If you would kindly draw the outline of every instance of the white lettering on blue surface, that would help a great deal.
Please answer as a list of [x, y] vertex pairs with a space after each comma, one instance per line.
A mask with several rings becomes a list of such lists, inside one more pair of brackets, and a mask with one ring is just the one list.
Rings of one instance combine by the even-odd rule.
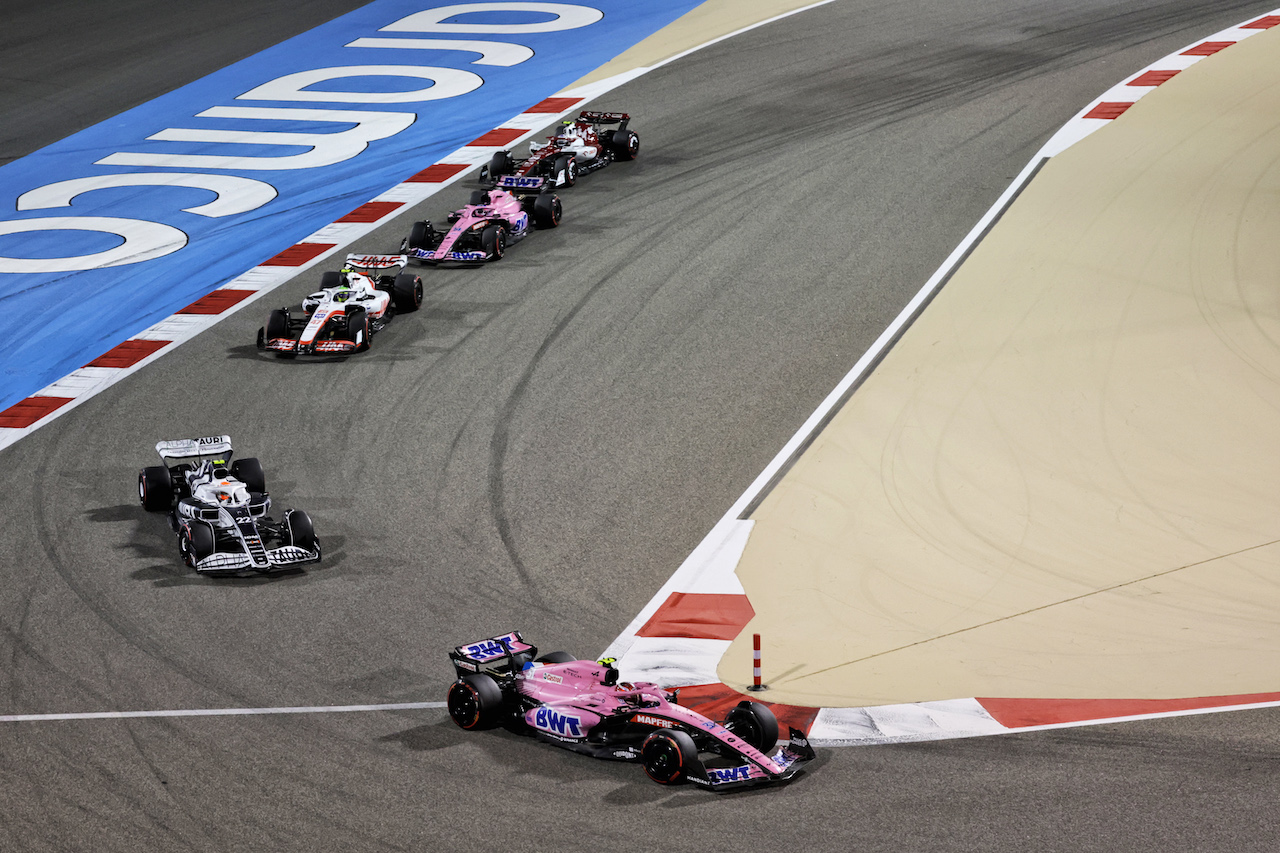
[[[425, 66], [395, 65], [356, 65], [307, 70], [279, 77], [238, 96], [236, 100], [305, 101], [377, 104], [410, 103], [451, 98], [466, 94], [480, 87], [484, 81], [479, 75], [466, 70]], [[322, 82], [353, 77], [404, 77], [431, 80], [432, 86], [400, 92], [371, 92], [314, 90], [305, 88]]]
[[370, 141], [392, 136], [410, 126], [417, 117], [412, 113], [339, 110], [243, 107], [215, 107], [199, 113], [196, 117], [355, 123], [355, 127], [335, 133], [321, 133], [170, 128], [147, 138], [158, 141], [204, 142], [305, 146], [313, 149], [307, 153], [278, 156], [243, 156], [117, 152], [97, 161], [97, 165], [106, 165], [259, 170], [300, 169], [332, 165], [354, 157], [366, 149]]
[[[301, 154], [266, 156], [116, 152], [96, 161], [95, 165], [220, 170], [270, 171], [317, 168], [342, 162], [361, 154], [372, 141], [395, 135], [413, 124], [417, 115], [408, 112], [215, 106], [197, 114], [196, 118], [281, 120], [348, 123], [356, 126], [336, 133], [319, 133], [199, 128], [166, 128], [146, 138], [160, 142], [305, 146], [311, 150]], [[368, 104], [396, 104], [445, 99], [470, 93], [484, 84], [483, 78], [467, 70], [413, 65], [358, 65], [321, 68], [287, 74], [255, 87], [235, 99]], [[68, 272], [137, 263], [171, 254], [187, 246], [188, 236], [178, 228], [145, 220], [98, 216], [65, 216], [0, 222], [0, 236], [41, 231], [91, 231], [117, 235], [124, 243], [93, 254], [50, 258], [15, 258], [0, 256], [0, 273]], [[577, 4], [535, 2], [486, 2], [455, 4], [417, 12], [381, 28], [380, 32], [435, 34], [534, 34], [576, 29], [596, 23], [605, 17], [601, 10]], [[29, 190], [19, 198], [19, 211], [69, 206], [75, 196], [94, 189], [145, 185], [195, 187], [214, 191], [215, 201], [182, 210], [204, 216], [225, 216], [254, 210], [277, 197], [275, 188], [264, 182], [230, 176], [148, 173], [89, 177], [60, 181]], [[523, 45], [489, 41], [421, 38], [360, 38], [346, 46], [364, 48], [471, 51], [480, 55], [471, 65], [513, 66], [533, 57], [533, 50]], [[309, 87], [331, 80], [373, 76], [429, 79], [432, 85], [401, 92], [363, 92], [316, 90]], [[448, 20], [480, 12], [542, 13], [554, 17], [543, 22], [469, 23]]]
[[214, 200], [197, 206], [182, 208], [185, 212], [214, 218], [251, 211], [273, 200], [277, 194], [276, 188], [267, 183], [242, 176], [193, 173], [158, 173], [152, 172], [99, 175], [61, 181], [31, 190], [18, 197], [16, 205], [19, 211], [71, 206], [72, 200], [83, 193], [99, 189], [150, 186], [194, 188], [212, 191], [216, 196]]
[[89, 231], [110, 234], [123, 238], [124, 242], [110, 249], [86, 255], [51, 258], [15, 258], [0, 256], [0, 272], [21, 273], [39, 273], [64, 272], [132, 264], [164, 256], [182, 248], [187, 244], [187, 236], [183, 231], [168, 225], [148, 221], [113, 217], [82, 216], [78, 217], [49, 217], [25, 220], [0, 221], [0, 236], [41, 231]]
[[[390, 32], [436, 32], [456, 34], [495, 33], [512, 34], [552, 32], [584, 27], [603, 19], [603, 12], [594, 8], [579, 5], [537, 2], [490, 2], [452, 5], [417, 12], [381, 29]], [[550, 21], [501, 24], [487, 23], [444, 23], [450, 18], [477, 12], [499, 12], [504, 11], [553, 13], [557, 17]]]
[[462, 51], [480, 54], [480, 59], [472, 60], [470, 64], [511, 67], [534, 57], [534, 51], [526, 46], [510, 43], [479, 40], [464, 40], [364, 37], [349, 43], [345, 47], [368, 48], [434, 50]]

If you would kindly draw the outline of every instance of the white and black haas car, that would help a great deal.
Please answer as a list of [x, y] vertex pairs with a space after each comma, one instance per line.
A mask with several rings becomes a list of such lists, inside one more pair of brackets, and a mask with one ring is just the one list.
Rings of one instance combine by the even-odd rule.
[[170, 525], [179, 537], [179, 549], [184, 562], [201, 574], [239, 576], [299, 571], [306, 564], [321, 561], [321, 548], [309, 516], [303, 510], [287, 509], [278, 523], [270, 517], [271, 500], [266, 490], [264, 469], [255, 457], [230, 461], [233, 452], [229, 435], [157, 442], [156, 449], [164, 464], [141, 469], [138, 480], [139, 499], [145, 509], [154, 512], [168, 511]]
[[[617, 160], [626, 161], [635, 159], [639, 152], [638, 134], [628, 128], [630, 114], [617, 112], [582, 111], [575, 120], [564, 121], [546, 143], [530, 142], [529, 156], [522, 160], [513, 159], [511, 150], [496, 152], [488, 164], [481, 169], [480, 179], [495, 181], [504, 174], [522, 177], [545, 177], [555, 188], [573, 186], [579, 177], [604, 167]], [[618, 125], [607, 130], [606, 125]]]
[[295, 318], [287, 308], [272, 310], [265, 326], [258, 330], [257, 348], [288, 358], [298, 355], [343, 355], [368, 350], [373, 334], [382, 330], [398, 312], [417, 311], [423, 300], [423, 285], [420, 277], [410, 272], [393, 272], [405, 268], [409, 259], [404, 255], [374, 255], [354, 253], [347, 255], [345, 269], [323, 273], [320, 289], [306, 297], [302, 302], [303, 316]]

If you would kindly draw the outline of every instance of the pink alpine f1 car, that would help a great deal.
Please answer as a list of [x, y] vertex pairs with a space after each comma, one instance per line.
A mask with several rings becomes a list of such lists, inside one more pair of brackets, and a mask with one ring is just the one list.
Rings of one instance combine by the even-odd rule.
[[537, 648], [525, 642], [518, 631], [455, 648], [449, 655], [458, 678], [448, 691], [447, 708], [456, 725], [469, 730], [505, 725], [569, 750], [605, 759], [640, 761], [650, 777], [662, 785], [686, 781], [718, 792], [783, 782], [795, 777], [816, 755], [802, 732], [791, 727], [789, 744], [770, 755], [778, 739], [778, 721], [766, 705], [742, 700], [720, 723], [678, 704], [678, 691], [668, 691], [655, 684], [618, 682], [619, 672], [608, 659], [598, 662], [579, 660], [562, 651], [538, 657]]
[[507, 176], [498, 180], [494, 189], [472, 193], [471, 203], [449, 214], [450, 229], [444, 232], [434, 228], [429, 220], [416, 222], [407, 238], [402, 241], [401, 249], [410, 259], [429, 264], [450, 262], [477, 263], [500, 259], [508, 246], [528, 236], [534, 224], [539, 228], [554, 228], [562, 218], [562, 205], [559, 197], [546, 191], [546, 182], [543, 178]]

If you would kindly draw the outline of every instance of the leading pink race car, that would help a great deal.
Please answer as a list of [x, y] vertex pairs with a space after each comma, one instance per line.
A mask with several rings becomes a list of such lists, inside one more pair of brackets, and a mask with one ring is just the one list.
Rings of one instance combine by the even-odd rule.
[[678, 691], [668, 691], [655, 684], [618, 682], [619, 672], [608, 659], [598, 662], [579, 660], [562, 651], [539, 657], [535, 647], [525, 642], [519, 632], [511, 633], [455, 648], [449, 656], [458, 677], [446, 696], [449, 713], [457, 725], [468, 730], [503, 726], [528, 732], [557, 746], [603, 759], [640, 761], [651, 778], [662, 785], [686, 781], [717, 792], [780, 783], [794, 778], [816, 755], [802, 732], [791, 727], [789, 744], [773, 752], [778, 739], [778, 722], [766, 705], [743, 700], [719, 723], [678, 704]]

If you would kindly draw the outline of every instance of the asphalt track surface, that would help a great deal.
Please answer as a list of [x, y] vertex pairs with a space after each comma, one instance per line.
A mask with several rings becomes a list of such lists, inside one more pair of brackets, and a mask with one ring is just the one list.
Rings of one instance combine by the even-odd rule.
[[[1090, 99], [1134, 70], [1198, 38], [1270, 8], [1255, 2], [1032, 3], [938, 2], [905, 5], [835, 2], [706, 49], [627, 85], [601, 103], [634, 113], [642, 158], [595, 174], [564, 194], [566, 219], [483, 270], [428, 270], [424, 310], [395, 320], [366, 355], [340, 363], [263, 360], [251, 344], [269, 306], [300, 300], [319, 276], [309, 273], [0, 454], [0, 713], [355, 704], [440, 700], [451, 676], [443, 651], [455, 644], [517, 627], [544, 648], [594, 655], [621, 630], [1058, 126]], [[813, 771], [785, 789], [722, 797], [652, 785], [639, 767], [590, 761], [505, 733], [463, 734], [438, 710], [399, 712], [0, 724], [0, 848], [7, 850], [707, 850], [753, 845], [822, 850], [1274, 850], [1280, 711], [1266, 710], [947, 742], [824, 751]], [[184, 570], [164, 521], [137, 508], [133, 480], [157, 439], [225, 432], [264, 463], [276, 505], [307, 508], [326, 546], [325, 562], [306, 574], [269, 581], [210, 582]], [[253, 31], [258, 42], [202, 36], [188, 53], [184, 17], [151, 13], [164, 4], [137, 3], [94, 25], [96, 62], [61, 93], [19, 83], [0, 115], [11, 129], [27, 103], [90, 103], [94, 109], [39, 110], [40, 132], [5, 142], [9, 157], [138, 102], [103, 80], [169, 76], [174, 86], [344, 11], [345, 4], [268, 4]], [[436, 218], [465, 201], [469, 186], [453, 186], [413, 213]], [[360, 250], [394, 250], [409, 218], [361, 240]], [[135, 67], [140, 26], [163, 48]], [[54, 43], [60, 31], [33, 29], [30, 39]]]

